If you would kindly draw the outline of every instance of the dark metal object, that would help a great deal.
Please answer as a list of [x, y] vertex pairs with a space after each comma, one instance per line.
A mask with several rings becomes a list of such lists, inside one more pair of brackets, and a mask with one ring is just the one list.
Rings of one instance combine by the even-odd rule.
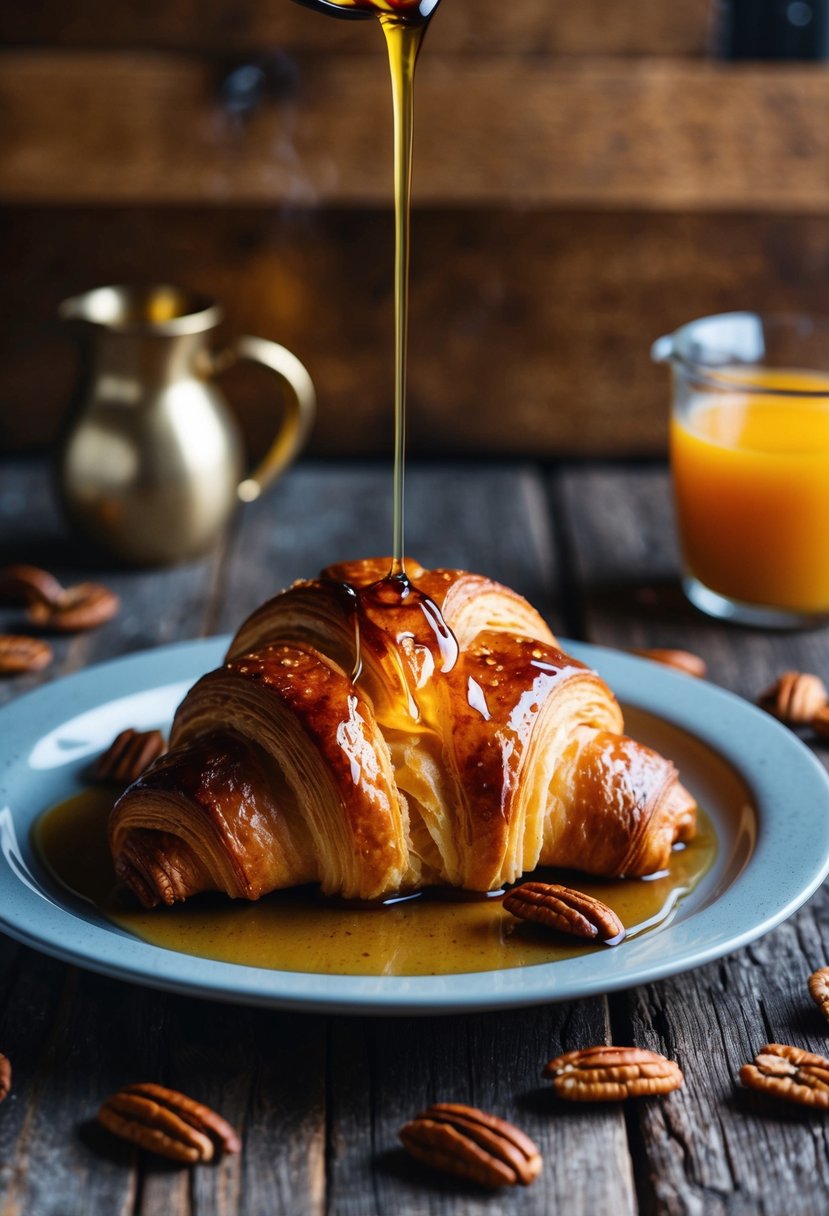
[[715, 48], [722, 57], [734, 60], [823, 60], [829, 58], [829, 0], [717, 0], [715, 26]]
[[309, 8], [335, 17], [347, 19], [363, 19], [371, 17], [372, 13], [366, 9], [347, 7], [342, 7], [328, 0], [295, 0], [295, 2]]

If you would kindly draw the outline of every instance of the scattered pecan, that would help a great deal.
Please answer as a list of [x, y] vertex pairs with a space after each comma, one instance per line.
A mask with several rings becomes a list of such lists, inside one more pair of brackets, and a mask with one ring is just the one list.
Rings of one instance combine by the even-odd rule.
[[794, 671], [788, 671], [781, 674], [772, 686], [759, 697], [758, 704], [785, 723], [792, 725], [804, 725], [814, 721], [815, 715], [829, 703], [829, 695], [823, 681], [816, 675]]
[[542, 1161], [539, 1149], [533, 1141], [512, 1124], [472, 1107], [449, 1103], [438, 1103], [428, 1108], [400, 1130], [399, 1137], [404, 1146], [412, 1156], [438, 1170], [465, 1178], [488, 1188], [531, 1183], [541, 1171]]
[[685, 650], [672, 648], [649, 648], [647, 649], [634, 649], [632, 653], [651, 660], [697, 678], [704, 678], [707, 673], [707, 665], [703, 658]]
[[64, 593], [64, 588], [54, 576], [41, 568], [22, 564], [15, 564], [0, 569], [0, 602], [28, 605], [37, 602], [48, 604], [56, 604]]
[[809, 993], [827, 1020], [829, 1020], [829, 967], [823, 967], [810, 975], [808, 982]]
[[503, 901], [504, 908], [517, 917], [540, 924], [555, 931], [583, 938], [598, 939], [609, 945], [619, 944], [625, 937], [625, 928], [615, 912], [602, 902], [580, 891], [556, 884], [529, 882], [519, 885], [508, 892]]
[[753, 1064], [744, 1064], [739, 1075], [743, 1085], [781, 1099], [802, 1105], [822, 1109], [829, 1109], [829, 1059], [792, 1046], [777, 1044], [766, 1044], [755, 1057]]
[[98, 1120], [107, 1130], [147, 1150], [183, 1163], [206, 1162], [212, 1160], [217, 1142], [226, 1153], [236, 1153], [242, 1148], [238, 1136], [227, 1122], [207, 1107], [174, 1090], [151, 1083], [142, 1083], [124, 1087], [106, 1101], [98, 1111]]
[[5, 1100], [12, 1088], [12, 1070], [10, 1060], [0, 1052], [0, 1103]]
[[657, 1053], [646, 1049], [608, 1045], [601, 1045], [566, 1053], [549, 1061], [542, 1074], [551, 1081], [557, 1097], [575, 1101], [612, 1101], [641, 1096], [667, 1093], [682, 1086], [683, 1074], [676, 1063]]
[[53, 655], [51, 647], [43, 640], [20, 635], [0, 635], [0, 674], [17, 674], [42, 670], [52, 661]]
[[61, 632], [74, 632], [94, 628], [103, 624], [116, 615], [121, 604], [116, 594], [103, 585], [89, 582], [80, 584], [66, 589], [56, 603], [50, 603], [39, 600], [30, 604], [27, 613], [29, 620], [41, 627]]
[[166, 747], [164, 737], [158, 729], [140, 732], [128, 727], [119, 733], [107, 749], [98, 759], [93, 770], [93, 779], [100, 782], [115, 782], [121, 784], [131, 784], [160, 756], [164, 754]]

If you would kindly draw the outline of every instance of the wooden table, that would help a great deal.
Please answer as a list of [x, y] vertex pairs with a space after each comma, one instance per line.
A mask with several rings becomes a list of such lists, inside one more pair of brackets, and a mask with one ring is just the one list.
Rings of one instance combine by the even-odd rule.
[[[0, 1048], [14, 1063], [15, 1090], [0, 1109], [0, 1216], [261, 1216], [335, 1214], [342, 1216], [508, 1213], [784, 1213], [788, 1216], [829, 1211], [829, 1140], [825, 1116], [759, 1104], [734, 1083], [739, 1068], [766, 1040], [788, 1042], [822, 1052], [829, 1046], [829, 1029], [805, 992], [807, 974], [829, 961], [829, 900], [822, 890], [797, 916], [754, 946], [689, 974], [603, 998], [494, 1014], [415, 1019], [323, 1017], [253, 1010], [159, 993], [79, 971], [0, 938]], [[561, 634], [618, 647], [682, 646], [706, 657], [711, 680], [753, 699], [784, 667], [829, 673], [829, 634], [773, 635], [721, 626], [691, 611], [679, 593], [666, 472], [661, 466], [583, 465], [550, 470], [514, 465], [412, 467], [408, 485], [408, 549], [423, 562], [481, 570], [519, 589], [544, 611]], [[93, 568], [61, 529], [41, 466], [0, 465], [1, 559], [41, 563], [67, 579], [102, 577], [124, 598], [121, 616], [96, 632], [58, 642], [47, 680], [120, 653], [231, 629], [264, 596], [333, 560], [389, 550], [389, 476], [386, 466], [308, 465], [293, 470], [266, 500], [245, 509], [214, 556], [171, 571], [123, 572]], [[425, 1178], [398, 1150], [395, 1132], [410, 1115], [437, 1098], [468, 1102], [516, 1120], [542, 1145], [546, 1167], [536, 1185], [492, 1198], [462, 1185]], [[244, 1131], [245, 1152], [214, 1167], [174, 1168], [113, 1143], [91, 1122], [99, 1102], [122, 1083], [155, 1079], [211, 1102]], [[686, 1087], [666, 1098], [603, 1108], [569, 1108], [555, 1102], [538, 1074], [544, 1061], [563, 1050], [605, 1041], [640, 1044], [679, 1060]], [[38, 677], [3, 681], [0, 697], [7, 701], [41, 681]], [[14, 613], [0, 615], [0, 628], [10, 628]]]

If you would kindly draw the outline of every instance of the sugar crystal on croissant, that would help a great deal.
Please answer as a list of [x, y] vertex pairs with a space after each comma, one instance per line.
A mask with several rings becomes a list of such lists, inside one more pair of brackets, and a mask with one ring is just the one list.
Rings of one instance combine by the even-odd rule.
[[308, 883], [349, 899], [374, 900], [427, 886], [446, 885], [484, 892], [514, 881], [540, 865], [572, 867], [594, 875], [638, 877], [665, 868], [673, 845], [694, 835], [696, 807], [669, 760], [621, 734], [624, 722], [616, 699], [598, 675], [561, 651], [543, 618], [517, 593], [484, 577], [455, 570], [426, 570], [410, 561], [407, 577], [385, 578], [389, 561], [366, 560], [329, 567], [315, 580], [297, 583], [258, 608], [238, 630], [222, 667], [204, 676], [188, 693], [173, 719], [170, 750], [124, 793], [113, 809], [108, 835], [117, 873], [147, 906], [175, 903], [201, 891], [219, 890], [234, 898], [256, 899], [270, 891]]

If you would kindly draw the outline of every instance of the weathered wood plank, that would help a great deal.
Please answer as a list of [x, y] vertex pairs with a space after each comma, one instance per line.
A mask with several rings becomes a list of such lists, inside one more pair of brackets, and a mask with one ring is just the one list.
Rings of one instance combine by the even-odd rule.
[[572, 1213], [632, 1213], [637, 1210], [622, 1116], [618, 1109], [560, 1112], [539, 1075], [545, 1062], [559, 1051], [605, 1040], [605, 1001], [593, 1001], [494, 1015], [365, 1023], [340, 1020], [331, 1027], [331, 1216], [384, 1216], [391, 1212], [405, 1212], [407, 1216], [480, 1216], [492, 1210], [492, 1197], [475, 1188], [443, 1179], [408, 1160], [396, 1140], [401, 1125], [434, 1101], [458, 1101], [480, 1107], [517, 1123], [540, 1145], [545, 1161], [544, 1171], [533, 1187], [498, 1194], [498, 1213], [544, 1214], [564, 1209]]
[[159, 998], [156, 994], [153, 1004], [165, 1006], [161, 1071], [164, 1083], [199, 1098], [220, 1111], [235, 1126], [244, 1140], [242, 1155], [224, 1158], [217, 1166], [187, 1172], [145, 1164], [138, 1216], [163, 1216], [180, 1210], [198, 1216], [255, 1216], [259, 1213], [322, 1215], [325, 1209], [325, 1073], [326, 1027], [322, 1018], [234, 1008], [228, 1005], [178, 998]]
[[[829, 136], [822, 118], [829, 96], [829, 81], [823, 68], [785, 65], [718, 66], [659, 60], [579, 60], [537, 55], [481, 54], [459, 59], [432, 46], [419, 67], [415, 200], [417, 205], [635, 208], [645, 210], [726, 210], [825, 213], [829, 192]], [[298, 56], [294, 85], [242, 122], [222, 109], [217, 64], [187, 54], [6, 50], [0, 59], [0, 106], [8, 117], [0, 167], [0, 198], [3, 202], [198, 203], [387, 205], [390, 193], [391, 133], [387, 74], [376, 56]]]
[[[827, 1028], [805, 991], [808, 974], [829, 959], [826, 929], [829, 895], [823, 888], [796, 917], [748, 949], [686, 975], [612, 998], [611, 1021], [614, 1038], [661, 1050], [681, 1062], [687, 1085], [669, 1103], [637, 1104], [630, 1119], [642, 1211], [666, 1213], [811, 1213], [826, 1206], [829, 1186], [827, 1129], [822, 1118], [762, 1103], [738, 1087], [738, 1069], [767, 1041], [789, 1042], [825, 1054]], [[777, 636], [722, 626], [701, 616], [683, 602], [677, 581], [679, 563], [673, 531], [667, 477], [663, 469], [586, 469], [564, 475], [552, 488], [566, 527], [586, 634], [592, 640], [619, 647], [665, 645], [686, 647], [707, 657], [711, 679], [753, 699], [781, 670], [792, 667], [829, 673], [829, 640], [825, 630]]]
[[[319, 20], [289, 3], [262, 4], [252, 0], [178, 0], [173, 4], [155, 0], [141, 5], [123, 4], [113, 7], [99, 0], [69, 7], [57, 0], [43, 0], [36, 6], [9, 4], [0, 8], [0, 42], [6, 45], [201, 48], [222, 54], [287, 49], [318, 49], [341, 53], [366, 53], [369, 42], [382, 55], [380, 40], [367, 38], [365, 28]], [[475, 5], [443, 4], [433, 33], [447, 51], [481, 50], [586, 55], [703, 54], [708, 44], [709, 0], [687, 0], [681, 5], [665, 5], [662, 0], [633, 0], [624, 6], [608, 5], [605, 0], [584, 0], [576, 6], [566, 0], [476, 0]]]
[[[410, 449], [421, 456], [561, 458], [568, 455], [664, 453], [666, 447], [668, 375], [648, 357], [652, 340], [691, 318], [738, 307], [821, 312], [825, 308], [829, 223], [825, 216], [654, 215], [460, 210], [419, 211], [414, 218], [411, 298]], [[59, 300], [92, 285], [115, 281], [177, 281], [220, 298], [227, 309], [224, 337], [245, 331], [283, 341], [307, 364], [318, 389], [320, 405], [310, 451], [331, 457], [387, 455], [392, 445], [392, 231], [389, 211], [275, 213], [269, 210], [10, 208], [0, 216], [0, 367], [0, 451], [53, 442], [69, 401], [76, 371], [72, 346], [55, 319]], [[241, 413], [252, 452], [265, 449], [277, 407], [271, 379], [260, 371], [239, 369], [221, 381], [230, 402]]]

